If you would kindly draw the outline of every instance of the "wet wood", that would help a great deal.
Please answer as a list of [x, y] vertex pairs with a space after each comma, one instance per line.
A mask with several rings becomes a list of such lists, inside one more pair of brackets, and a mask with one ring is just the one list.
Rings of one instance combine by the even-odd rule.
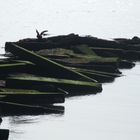
[[94, 82], [90, 82], [74, 80], [62, 79], [53, 78], [43, 77], [25, 75], [23, 76], [12, 76], [8, 78], [7, 77], [6, 83], [6, 87], [12, 88], [16, 88], [31, 89], [38, 89], [43, 86], [45, 91], [45, 86], [49, 85], [53, 85], [53, 86], [61, 89], [68, 92], [69, 94], [73, 94], [73, 95], [77, 93], [87, 93], [85, 92], [96, 93], [98, 90], [98, 92], [102, 90], [102, 87], [100, 83]]
[[0, 109], [2, 110], [1, 113], [2, 116], [13, 116], [17, 115], [15, 116], [28, 115], [36, 115], [49, 114], [53, 113], [58, 114], [63, 114], [64, 112], [64, 107], [62, 106], [57, 106], [45, 104], [39, 105], [32, 105], [23, 103], [22, 105], [22, 103], [12, 102], [0, 101]]
[[[65, 92], [59, 90], [59, 89], [54, 90], [50, 90], [50, 88], [48, 87], [46, 87], [46, 92], [44, 91], [33, 90], [21, 89], [5, 88], [0, 88], [0, 101], [13, 102], [19, 103], [36, 104], [36, 105], [39, 104], [45, 104], [43, 103], [47, 104], [60, 103], [64, 103], [65, 99], [65, 94], [67, 93], [63, 93]], [[7, 85], [6, 87], [8, 87]], [[42, 88], [41, 90], [43, 90]]]
[[8, 140], [9, 134], [9, 130], [7, 129], [0, 129], [0, 140]]
[[51, 60], [36, 54], [35, 53], [21, 47], [17, 45], [13, 44], [8, 44], [9, 46], [9, 51], [14, 54], [14, 55], [19, 57], [25, 60], [30, 61], [35, 64], [39, 67], [41, 68], [39, 69], [45, 69], [47, 74], [60, 78], [60, 77], [62, 78], [73, 79], [90, 81], [94, 81], [94, 80], [82, 74], [69, 69], [60, 64], [55, 62]]

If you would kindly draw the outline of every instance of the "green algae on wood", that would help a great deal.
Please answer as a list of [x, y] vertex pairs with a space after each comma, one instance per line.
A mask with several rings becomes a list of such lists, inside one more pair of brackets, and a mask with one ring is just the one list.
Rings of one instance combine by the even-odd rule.
[[9, 45], [9, 51], [15, 55], [23, 59], [30, 61], [35, 64], [39, 67], [41, 68], [39, 69], [45, 69], [48, 74], [53, 76], [65, 78], [70, 79], [74, 79], [86, 81], [92, 81], [94, 80], [82, 74], [75, 71], [69, 69], [60, 64], [53, 61], [49, 59], [48, 59], [36, 54], [35, 53], [21, 47], [17, 45], [10, 43], [11, 44], [6, 44]]
[[64, 90], [70, 93], [76, 94], [74, 93], [78, 92], [85, 92], [85, 94], [89, 91], [94, 93], [102, 90], [101, 84], [94, 82], [90, 82], [74, 80], [63, 79], [49, 78], [45, 77], [29, 76], [30, 75], [26, 76], [27, 75], [23, 76], [14, 76], [7, 78], [6, 82], [6, 86], [10, 88], [22, 88], [27, 89], [31, 88], [34, 89], [38, 89], [43, 86], [52, 85], [56, 87]]
[[[60, 48], [56, 48], [41, 50], [35, 53], [48, 57], [51, 55], [51, 58], [55, 60], [56, 59], [57, 61], [57, 59], [63, 62], [64, 60], [64, 62], [75, 63], [84, 63], [82, 64], [90, 63], [97, 64], [95, 63], [103, 64], [116, 65], [119, 61], [119, 59], [114, 57], [111, 58], [98, 56], [91, 48], [90, 50], [90, 47], [86, 45], [82, 46], [84, 45], [80, 45], [78, 46], [74, 46], [69, 49]], [[82, 52], [78, 50], [81, 50], [81, 48], [83, 48], [84, 46], [84, 50], [82, 49]], [[64, 54], [66, 56], [67, 54], [67, 57], [63, 58]], [[59, 59], [59, 56], [62, 56], [62, 58], [60, 57]], [[54, 59], [53, 57], [54, 54]], [[58, 58], [57, 56], [58, 54]]]
[[87, 69], [92, 70], [105, 72], [112, 73], [116, 73], [121, 74], [121, 73], [117, 67], [106, 65], [94, 65], [90, 64], [86, 65], [82, 64], [70, 64], [66, 63], [64, 64], [68, 67], [73, 67], [83, 69]]
[[81, 73], [83, 73], [83, 74], [88, 76], [89, 77], [93, 78], [99, 82], [100, 83], [110, 82], [114, 81], [115, 77], [113, 76], [106, 75], [93, 72], [85, 71], [77, 70]]
[[[114, 72], [116, 71], [120, 72], [117, 69], [117, 67], [120, 61], [120, 59], [116, 57], [103, 57], [99, 56], [91, 49], [86, 45], [80, 45], [76, 46], [70, 47], [71, 50], [66, 49], [62, 48], [52, 48], [52, 52], [51, 49], [47, 49], [49, 50], [43, 53], [45, 54], [43, 56], [49, 56], [46, 54], [51, 54], [51, 60], [55, 60], [54, 61], [59, 63], [65, 66], [78, 67], [86, 68], [91, 69], [102, 70], [106, 71], [110, 71]], [[64, 55], [66, 54], [70, 57], [63, 58], [59, 57], [58, 58], [55, 56], [60, 54], [60, 53]], [[81, 50], [82, 47], [82, 52], [78, 50]], [[53, 54], [55, 55], [53, 59]], [[89, 50], [90, 51], [85, 51], [85, 50]], [[61, 49], [63, 50], [61, 53]]]
[[0, 66], [0, 79], [5, 79], [8, 74], [21, 72], [25, 72], [32, 69], [33, 66], [34, 65], [28, 62], [20, 61], [7, 61], [9, 62], [1, 63]]
[[35, 90], [20, 89], [6, 88], [0, 88], [0, 100], [3, 101], [7, 101], [20, 103], [37, 104], [44, 103], [48, 104], [57, 103], [64, 103], [65, 93], [64, 93], [61, 91], [58, 90], [56, 91], [51, 92], [53, 91], [48, 92], [50, 91], [43, 92]]
[[39, 94], [45, 94], [49, 95], [56, 94], [56, 95], [61, 94], [65, 94], [61, 92], [60, 92], [58, 88], [58, 90], [54, 90], [50, 89], [47, 87], [47, 91], [46, 92], [42, 92], [38, 90], [34, 90], [32, 89], [33, 90], [27, 89], [18, 89], [14, 88], [16, 89], [10, 88], [0, 88], [0, 95], [13, 95], [20, 94], [18, 95], [27, 94], [34, 94], [32, 95], [36, 94], [34, 95]]
[[[115, 73], [107, 72], [99, 71], [87, 69], [79, 68], [72, 67], [72, 69], [77, 70], [75, 71], [86, 72], [98, 74], [105, 75], [105, 76], [118, 77], [122, 76], [122, 74]], [[70, 67], [69, 66], [69, 68], [70, 68]]]

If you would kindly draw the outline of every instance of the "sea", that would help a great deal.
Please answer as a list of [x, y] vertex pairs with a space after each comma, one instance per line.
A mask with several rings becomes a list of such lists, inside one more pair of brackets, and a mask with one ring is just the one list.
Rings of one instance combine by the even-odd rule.
[[[136, 66], [131, 69], [126, 69], [120, 70], [124, 76], [115, 79], [115, 81], [111, 83], [107, 83], [103, 84], [103, 91], [95, 95], [75, 96], [76, 97], [66, 98], [65, 104], [59, 104], [65, 108], [65, 109], [63, 114], [54, 114], [11, 116], [3, 117], [3, 122], [0, 128], [9, 129], [10, 131], [9, 140], [77, 140], [75, 139], [84, 140], [140, 140], [140, 62], [135, 62]], [[25, 38], [32, 38], [36, 37], [36, 29], [40, 31], [48, 30], [48, 36], [63, 35], [73, 33], [78, 34], [82, 36], [89, 35], [96, 37], [112, 40], [114, 38], [131, 38], [134, 36], [140, 37], [140, 0], [13, 0], [1, 0], [0, 5], [0, 53], [1, 55], [5, 53], [4, 48], [5, 42], [10, 41], [16, 41]]]

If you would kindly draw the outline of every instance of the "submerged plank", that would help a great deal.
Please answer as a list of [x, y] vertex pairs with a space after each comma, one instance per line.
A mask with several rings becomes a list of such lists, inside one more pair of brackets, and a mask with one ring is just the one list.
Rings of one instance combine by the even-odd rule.
[[0, 105], [1, 115], [4, 116], [16, 116], [14, 115], [18, 116], [21, 115], [19, 116], [24, 115], [36, 115], [47, 114], [54, 113], [63, 114], [64, 112], [64, 107], [62, 106], [46, 105], [47, 104], [43, 105], [36, 105], [24, 104], [26, 103], [22, 104], [20, 103], [10, 102], [0, 101]]

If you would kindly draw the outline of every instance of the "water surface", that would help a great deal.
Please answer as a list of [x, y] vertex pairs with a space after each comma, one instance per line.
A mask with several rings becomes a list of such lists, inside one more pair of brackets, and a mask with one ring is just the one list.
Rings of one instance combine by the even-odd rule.
[[132, 140], [132, 139], [139, 140], [140, 138], [140, 111], [139, 113], [140, 105], [140, 101], [139, 103], [140, 95], [139, 93], [140, 89], [139, 83], [140, 79], [140, 66], [139, 63], [136, 67], [131, 70], [123, 70], [124, 76], [116, 79], [114, 83], [110, 84], [103, 84], [103, 92], [96, 95], [85, 96], [75, 97], [67, 99], [64, 104], [65, 108], [65, 113], [62, 115], [40, 115], [36, 116], [8, 117], [4, 117], [4, 122], [2, 126], [10, 129], [11, 131], [9, 140], [32, 140], [30, 139], [39, 140], [41, 139], [56, 140], [60, 139], [63, 140], [79, 139], [84, 140], [86, 139], [91, 140], [95, 139], [98, 140], [125, 140], [123, 139]]
[[[140, 98], [139, 90], [140, 91], [139, 83], [140, 79], [140, 66], [138, 63], [137, 66], [131, 70], [123, 70], [123, 74], [127, 75], [116, 79], [114, 83], [103, 85], [103, 92], [96, 95], [75, 97], [67, 99], [63, 105], [65, 106], [65, 113], [62, 115], [44, 115], [15, 117], [5, 117], [1, 128], [10, 128], [10, 135], [9, 140], [32, 140], [30, 139], [38, 140], [42, 139], [53, 140], [59, 140], [57, 139], [66, 140], [76, 139], [85, 140], [126, 140], [139, 140], [140, 138], [140, 112], [139, 114], [140, 104], [139, 100]], [[14, 0], [2, 0], [0, 4], [0, 46], [2, 47], [6, 41], [15, 41], [22, 38], [29, 37], [35, 37], [35, 29], [42, 30], [48, 29], [51, 35], [68, 34], [73, 32], [82, 35], [91, 35], [103, 38], [126, 37], [130, 38], [136, 35], [140, 37], [140, 16], [139, 12], [140, 2], [139, 0], [66, 0]], [[0, 53], [4, 53], [4, 49], [0, 49]]]

